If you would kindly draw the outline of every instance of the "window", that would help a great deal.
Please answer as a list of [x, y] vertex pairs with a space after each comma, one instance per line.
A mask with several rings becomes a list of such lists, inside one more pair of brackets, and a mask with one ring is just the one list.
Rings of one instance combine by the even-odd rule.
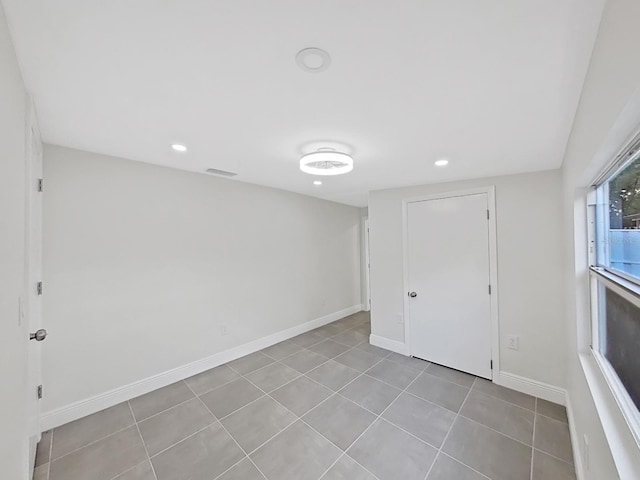
[[589, 201], [590, 224], [594, 227], [590, 233], [592, 246], [590, 250], [592, 313], [592, 352], [636, 437], [640, 442], [640, 140], [624, 151], [595, 185]]

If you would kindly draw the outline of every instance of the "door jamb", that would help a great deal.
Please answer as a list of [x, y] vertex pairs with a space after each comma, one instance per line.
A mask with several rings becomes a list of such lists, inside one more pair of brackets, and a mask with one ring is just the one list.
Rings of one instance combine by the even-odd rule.
[[[34, 258], [36, 257], [32, 248], [32, 224], [33, 220], [30, 211], [34, 196], [35, 186], [33, 180], [33, 153], [32, 135], [39, 144], [41, 156], [43, 153], [40, 130], [32, 95], [26, 95], [27, 112], [25, 130], [25, 140], [26, 166], [25, 171], [26, 181], [25, 215], [27, 220], [25, 224], [25, 276], [25, 293], [34, 288], [32, 275]], [[35, 437], [37, 443], [41, 438], [40, 412], [38, 407], [35, 418], [28, 418], [27, 423], [29, 451], [29, 468], [32, 473], [35, 466], [35, 448], [31, 448], [31, 439]], [[33, 304], [35, 297], [27, 294], [27, 323], [27, 328], [31, 327], [31, 317], [35, 309]], [[27, 389], [27, 395], [35, 396], [34, 385], [28, 384]], [[31, 365], [29, 367], [28, 381], [31, 379], [30, 373]], [[30, 352], [28, 356], [30, 363], [32, 360]], [[42, 224], [40, 224], [40, 234], [42, 231]], [[40, 272], [43, 266], [40, 264]], [[29, 415], [34, 412], [28, 411]], [[29, 349], [33, 346], [29, 345]]]
[[403, 273], [403, 302], [404, 336], [405, 347], [407, 354], [411, 356], [411, 336], [410, 305], [407, 293], [409, 289], [408, 267], [409, 263], [408, 252], [408, 207], [410, 203], [478, 194], [487, 194], [487, 199], [489, 214], [488, 224], [489, 242], [489, 262], [491, 293], [490, 304], [491, 336], [491, 354], [492, 368], [491, 373], [493, 382], [497, 379], [500, 371], [500, 332], [498, 302], [499, 293], [497, 267], [497, 232], [496, 213], [495, 186], [491, 186], [429, 194], [402, 199]]
[[368, 217], [364, 219], [364, 250], [365, 248], [364, 256], [365, 266], [364, 264], [365, 272], [365, 299], [366, 303], [363, 309], [365, 311], [371, 311], [371, 293], [370, 270], [370, 252], [369, 243], [370, 239], [369, 230], [369, 221]]

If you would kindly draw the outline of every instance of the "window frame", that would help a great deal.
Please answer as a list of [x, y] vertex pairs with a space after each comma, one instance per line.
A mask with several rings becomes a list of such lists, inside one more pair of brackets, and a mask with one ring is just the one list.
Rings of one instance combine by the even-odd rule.
[[[587, 204], [589, 287], [591, 313], [590, 338], [589, 350], [605, 380], [636, 442], [640, 447], [640, 407], [637, 407], [610, 362], [599, 350], [601, 329], [605, 322], [601, 321], [600, 288], [608, 288], [640, 309], [640, 279], [610, 267], [609, 260], [608, 242], [598, 238], [599, 232], [609, 232], [609, 212], [597, 214], [597, 209], [603, 206], [600, 196], [606, 197], [608, 206], [608, 182], [636, 159], [640, 149], [640, 131], [615, 158], [603, 172], [597, 177], [587, 195]], [[603, 258], [607, 258], [607, 265], [598, 265], [598, 258]]]

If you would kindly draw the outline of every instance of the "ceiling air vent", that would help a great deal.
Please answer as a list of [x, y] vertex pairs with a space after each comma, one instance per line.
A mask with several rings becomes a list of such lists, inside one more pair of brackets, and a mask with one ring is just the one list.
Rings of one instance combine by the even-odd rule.
[[210, 174], [228, 177], [233, 177], [237, 175], [237, 173], [222, 170], [211, 168], [207, 169], [206, 172]]

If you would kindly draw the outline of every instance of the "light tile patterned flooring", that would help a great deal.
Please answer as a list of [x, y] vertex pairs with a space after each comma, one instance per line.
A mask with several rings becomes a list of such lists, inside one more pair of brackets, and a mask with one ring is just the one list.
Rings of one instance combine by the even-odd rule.
[[300, 336], [45, 433], [39, 445], [34, 479], [45, 480], [424, 480], [575, 480], [565, 408], [457, 371], [379, 349], [368, 344], [370, 325], [367, 313], [358, 313]]

